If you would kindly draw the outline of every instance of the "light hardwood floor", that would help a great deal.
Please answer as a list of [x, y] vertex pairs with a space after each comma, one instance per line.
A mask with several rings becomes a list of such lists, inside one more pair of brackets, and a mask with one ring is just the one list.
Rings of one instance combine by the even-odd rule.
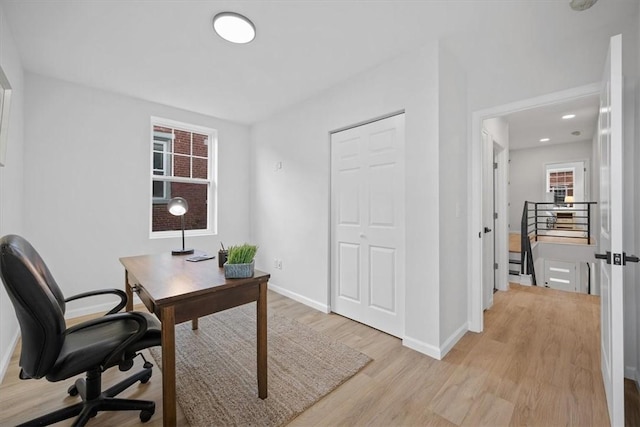
[[[382, 426], [482, 426], [524, 425], [539, 426], [605, 426], [609, 424], [600, 370], [599, 349], [599, 302], [598, 297], [511, 284], [511, 291], [495, 293], [493, 308], [485, 313], [485, 333], [467, 333], [441, 362], [402, 346], [400, 340], [358, 323], [334, 314], [327, 315], [269, 291], [269, 310], [297, 320], [372, 357], [374, 362], [292, 421], [291, 426], [377, 425]], [[76, 401], [66, 395], [67, 382], [21, 381], [17, 379], [19, 350], [16, 350], [7, 373], [0, 387], [0, 426], [14, 425], [20, 421]], [[156, 400], [157, 412], [147, 426], [161, 426], [161, 372], [156, 369], [150, 383], [135, 385], [121, 395]], [[102, 413], [90, 422], [90, 426], [141, 426], [136, 413]], [[639, 425], [637, 390], [632, 382], [626, 384], [631, 398], [627, 402], [627, 414], [633, 418], [627, 425]], [[112, 383], [126, 374], [113, 369], [104, 374], [105, 383]], [[187, 425], [182, 413], [178, 410], [178, 425]]]

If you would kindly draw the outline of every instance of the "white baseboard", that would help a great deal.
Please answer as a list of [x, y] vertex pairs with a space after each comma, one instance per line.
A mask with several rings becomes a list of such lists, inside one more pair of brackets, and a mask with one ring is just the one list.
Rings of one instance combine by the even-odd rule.
[[0, 382], [2, 382], [6, 373], [12, 356], [16, 348], [17, 343], [20, 335], [19, 333], [19, 329], [16, 330], [10, 344], [2, 356], [2, 360], [0, 362]]
[[625, 366], [625, 370], [624, 374], [625, 378], [627, 378], [633, 380], [638, 384], [640, 383], [640, 378], [638, 375], [638, 371], [636, 367], [629, 366]]
[[446, 355], [465, 334], [469, 329], [467, 323], [462, 324], [444, 343], [441, 348], [441, 353], [442, 357], [446, 356]]
[[291, 299], [313, 308], [317, 310], [327, 314], [331, 312], [330, 308], [327, 304], [323, 304], [296, 293], [283, 288], [276, 285], [269, 281], [267, 288], [279, 294], [287, 297]]
[[441, 349], [431, 345], [415, 339], [408, 337], [404, 337], [402, 340], [402, 345], [414, 350], [424, 354], [435, 359], [440, 360], [445, 356], [442, 353]]
[[459, 327], [444, 343], [440, 348], [423, 342], [414, 338], [406, 337], [403, 338], [402, 343], [405, 346], [435, 359], [442, 360], [446, 355], [464, 335], [469, 330], [467, 322]]

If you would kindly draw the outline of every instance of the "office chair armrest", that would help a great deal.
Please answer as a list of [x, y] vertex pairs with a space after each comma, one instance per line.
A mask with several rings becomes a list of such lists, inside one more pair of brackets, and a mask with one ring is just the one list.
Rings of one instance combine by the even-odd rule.
[[65, 303], [76, 300], [88, 297], [101, 295], [112, 294], [119, 296], [121, 300], [117, 305], [104, 315], [110, 315], [118, 312], [123, 309], [126, 305], [127, 301], [127, 296], [125, 292], [120, 289], [112, 288], [114, 289], [105, 289], [90, 291], [78, 294], [65, 299]]
[[122, 313], [117, 313], [87, 321], [69, 328], [65, 332], [65, 334], [83, 329], [105, 323], [124, 320], [135, 320], [138, 324], [138, 330], [125, 340], [109, 354], [107, 356], [103, 361], [101, 365], [101, 369], [102, 371], [115, 364], [114, 361], [119, 360], [122, 356], [125, 350], [131, 343], [136, 341], [142, 337], [146, 332], [148, 327], [146, 318], [142, 314], [135, 312], [126, 312]]

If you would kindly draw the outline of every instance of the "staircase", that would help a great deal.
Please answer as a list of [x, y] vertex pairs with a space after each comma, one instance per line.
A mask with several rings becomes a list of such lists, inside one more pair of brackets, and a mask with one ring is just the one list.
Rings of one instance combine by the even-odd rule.
[[516, 233], [510, 233], [509, 236], [509, 281], [511, 282], [520, 283], [521, 265], [521, 235]]

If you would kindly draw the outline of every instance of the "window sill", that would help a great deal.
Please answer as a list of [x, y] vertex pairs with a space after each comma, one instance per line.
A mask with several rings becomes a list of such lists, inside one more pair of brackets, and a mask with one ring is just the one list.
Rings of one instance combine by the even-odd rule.
[[[165, 231], [151, 232], [149, 236], [150, 239], [158, 239], [171, 238], [182, 237], [182, 232], [178, 230], [172, 231]], [[185, 230], [185, 237], [211, 236], [218, 234], [209, 228], [205, 230]]]

